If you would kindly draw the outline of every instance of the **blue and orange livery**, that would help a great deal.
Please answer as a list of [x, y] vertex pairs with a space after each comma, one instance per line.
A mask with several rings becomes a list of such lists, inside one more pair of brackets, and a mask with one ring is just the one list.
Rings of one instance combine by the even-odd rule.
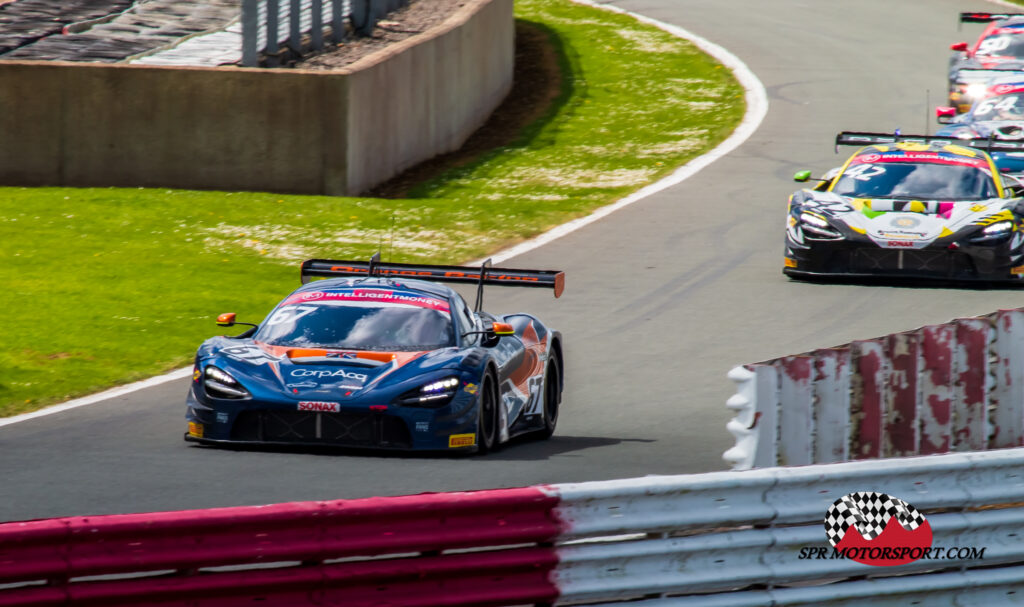
[[[302, 286], [284, 298], [262, 322], [235, 336], [212, 337], [199, 347], [187, 400], [188, 441], [209, 445], [259, 445], [488, 452], [519, 434], [550, 438], [557, 422], [564, 382], [562, 336], [528, 313], [494, 316], [481, 310], [484, 285], [547, 287], [560, 296], [565, 284], [562, 272], [493, 268], [488, 261], [479, 268], [381, 263], [377, 255], [368, 262], [309, 260], [302, 265]], [[477, 301], [472, 310], [458, 292], [438, 282], [477, 284]], [[238, 325], [232, 313], [217, 318], [222, 327]]]

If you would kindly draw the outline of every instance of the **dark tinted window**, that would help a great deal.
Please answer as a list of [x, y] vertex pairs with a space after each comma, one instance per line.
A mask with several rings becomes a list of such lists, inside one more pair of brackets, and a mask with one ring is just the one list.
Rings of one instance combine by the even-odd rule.
[[408, 351], [430, 350], [454, 345], [451, 317], [447, 312], [428, 308], [393, 304], [373, 305], [356, 305], [333, 302], [287, 305], [278, 308], [258, 332], [254, 339], [273, 345], [300, 347], [363, 350]]
[[454, 301], [454, 310], [458, 318], [458, 321], [461, 326], [460, 330], [463, 332], [470, 331], [475, 329], [471, 313], [462, 298], [457, 296]]
[[986, 172], [976, 167], [944, 164], [901, 162], [850, 165], [831, 191], [846, 196], [868, 198], [900, 198], [946, 200], [982, 200], [998, 196], [993, 180]]

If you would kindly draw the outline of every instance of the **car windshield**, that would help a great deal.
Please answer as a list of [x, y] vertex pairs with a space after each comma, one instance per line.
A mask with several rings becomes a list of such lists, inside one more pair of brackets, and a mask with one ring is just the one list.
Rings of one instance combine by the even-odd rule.
[[998, 34], [990, 36], [981, 41], [975, 54], [978, 56], [1024, 58], [1024, 35], [1019, 34]]
[[976, 166], [918, 162], [854, 163], [846, 169], [832, 189], [834, 193], [846, 196], [865, 198], [900, 198], [946, 200], [980, 200], [997, 197], [997, 191], [992, 178], [988, 172]]
[[431, 350], [454, 345], [454, 331], [447, 301], [414, 293], [374, 290], [353, 290], [355, 291], [299, 293], [285, 300], [260, 328], [254, 338], [270, 345], [310, 348], [391, 351], [416, 351]]
[[976, 120], [1024, 120], [1024, 93], [1014, 93], [991, 97], [978, 101], [971, 110], [971, 116]]

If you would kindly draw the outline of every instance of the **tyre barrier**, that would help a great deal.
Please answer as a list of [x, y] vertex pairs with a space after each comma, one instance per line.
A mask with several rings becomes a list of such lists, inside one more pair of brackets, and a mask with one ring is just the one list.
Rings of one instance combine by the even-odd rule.
[[726, 405], [737, 414], [726, 426], [737, 442], [722, 456], [735, 469], [836, 462], [1024, 446], [1024, 307], [951, 322], [733, 368], [728, 375], [738, 386]]
[[[1024, 590], [1024, 543], [1017, 537], [1024, 524], [1024, 449], [715, 473], [397, 497], [297, 503], [191, 511], [64, 518], [0, 524], [0, 606], [99, 605], [334, 605], [473, 606], [591, 604], [662, 607], [689, 605], [845, 605], [868, 596], [877, 605], [958, 605], [964, 597], [1001, 605]], [[848, 558], [806, 559], [807, 550], [829, 546], [823, 523], [831, 505], [852, 492], [881, 491], [912, 504], [931, 527], [932, 545], [967, 549], [957, 560], [922, 560], [880, 568]]]

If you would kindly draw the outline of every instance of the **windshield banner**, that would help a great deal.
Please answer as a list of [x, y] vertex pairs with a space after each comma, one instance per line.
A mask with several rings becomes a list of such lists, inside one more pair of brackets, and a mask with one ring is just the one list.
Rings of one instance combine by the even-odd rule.
[[283, 302], [281, 306], [305, 303], [356, 302], [375, 302], [388, 304], [405, 305], [436, 310], [448, 313], [450, 308], [447, 302], [436, 298], [426, 297], [416, 293], [377, 289], [356, 289], [341, 291], [310, 291], [293, 294]]
[[963, 156], [956, 156], [930, 152], [906, 152], [878, 153], [870, 153], [857, 156], [850, 164], [852, 165], [869, 163], [906, 162], [921, 162], [970, 166], [983, 169], [989, 169], [986, 159], [982, 158], [974, 158]]

